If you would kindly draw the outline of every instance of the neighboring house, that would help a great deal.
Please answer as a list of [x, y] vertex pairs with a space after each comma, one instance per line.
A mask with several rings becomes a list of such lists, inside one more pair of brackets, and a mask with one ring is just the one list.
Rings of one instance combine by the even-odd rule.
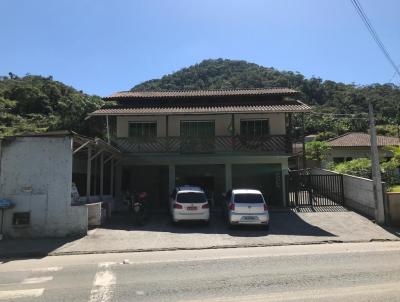
[[[357, 133], [347, 133], [332, 139], [328, 140], [327, 142], [331, 149], [328, 159], [324, 163], [325, 167], [330, 162], [336, 163], [340, 163], [345, 161], [349, 161], [353, 159], [362, 158], [370, 158], [371, 154], [370, 145], [370, 135], [366, 133]], [[377, 141], [378, 149], [381, 160], [387, 159], [388, 160], [392, 157], [391, 153], [386, 151], [384, 147], [396, 145], [395, 146], [400, 145], [400, 139], [395, 137], [390, 137], [377, 135]]]
[[127, 191], [148, 191], [151, 200], [157, 208], [167, 210], [168, 197], [175, 186], [184, 184], [197, 185], [204, 188], [215, 206], [219, 206], [223, 193], [234, 187], [244, 187], [260, 189], [272, 204], [279, 206], [285, 205], [285, 194], [283, 178], [288, 168], [288, 158], [292, 156], [292, 113], [302, 113], [310, 111], [310, 107], [299, 101], [293, 99], [298, 92], [287, 88], [266, 89], [173, 91], [120, 92], [107, 97], [105, 101], [112, 104], [93, 112], [90, 116], [105, 116], [110, 128], [112, 144], [122, 152], [123, 157], [116, 169], [116, 197], [120, 200]]

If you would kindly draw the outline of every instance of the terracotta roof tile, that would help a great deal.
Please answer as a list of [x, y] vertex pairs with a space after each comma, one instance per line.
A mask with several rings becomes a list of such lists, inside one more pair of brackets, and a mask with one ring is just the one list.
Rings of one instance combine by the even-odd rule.
[[[352, 133], [347, 133], [327, 141], [331, 147], [370, 147], [370, 135], [366, 133], [358, 133], [354, 132]], [[400, 139], [395, 137], [390, 137], [377, 135], [377, 142], [378, 146], [400, 145]]]
[[91, 116], [114, 115], [150, 114], [188, 114], [211, 113], [231, 113], [250, 112], [254, 113], [275, 112], [307, 112], [311, 110], [309, 106], [299, 101], [294, 101], [280, 104], [260, 104], [256, 105], [252, 104], [234, 105], [226, 105], [194, 106], [173, 106], [139, 107], [109, 108], [105, 108], [97, 110], [90, 114]]
[[174, 98], [197, 97], [210, 97], [233, 96], [245, 96], [256, 95], [260, 96], [265, 95], [291, 95], [296, 94], [299, 92], [293, 89], [285, 88], [262, 88], [258, 89], [241, 89], [219, 90], [179, 90], [157, 91], [135, 91], [119, 92], [115, 93], [108, 97], [105, 97], [106, 100], [119, 99], [150, 98]]

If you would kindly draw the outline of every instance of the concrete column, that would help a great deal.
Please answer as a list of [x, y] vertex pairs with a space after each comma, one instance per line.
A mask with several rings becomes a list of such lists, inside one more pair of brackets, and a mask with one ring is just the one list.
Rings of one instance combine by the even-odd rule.
[[114, 194], [114, 159], [112, 158], [110, 162], [110, 195], [113, 196]]
[[288, 161], [286, 158], [286, 161], [281, 163], [282, 171], [282, 194], [283, 206], [286, 207], [288, 206], [288, 203], [286, 191], [286, 183], [285, 178], [287, 174], [288, 176]]
[[87, 163], [87, 175], [86, 192], [86, 198], [87, 202], [89, 202], [89, 198], [91, 193], [91, 156], [92, 150], [91, 146], [88, 146]]
[[118, 163], [115, 168], [115, 195], [116, 201], [122, 201], [122, 187], [121, 189], [122, 183], [122, 167], [121, 163]]
[[226, 165], [225, 163], [225, 191], [232, 189], [232, 165], [231, 163], [227, 163]]
[[100, 197], [102, 201], [104, 190], [104, 153], [103, 151], [100, 155]]
[[174, 164], [170, 164], [169, 167], [169, 193], [171, 194], [175, 187], [175, 179], [176, 175], [175, 170], [175, 166]]

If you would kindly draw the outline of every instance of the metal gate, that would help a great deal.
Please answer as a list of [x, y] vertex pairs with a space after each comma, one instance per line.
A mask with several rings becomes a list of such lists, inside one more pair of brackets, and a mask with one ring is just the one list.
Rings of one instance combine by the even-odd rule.
[[338, 174], [336, 175], [311, 175], [308, 170], [299, 170], [297, 171], [291, 171], [286, 177], [287, 198], [290, 207], [313, 206], [313, 207], [328, 206], [344, 206], [343, 175]]

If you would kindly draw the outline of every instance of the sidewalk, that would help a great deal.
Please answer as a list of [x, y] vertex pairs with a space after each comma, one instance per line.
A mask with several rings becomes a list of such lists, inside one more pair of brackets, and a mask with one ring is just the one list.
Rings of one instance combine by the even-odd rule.
[[174, 250], [185, 249], [200, 249], [242, 247], [293, 245], [350, 242], [361, 242], [399, 240], [400, 238], [395, 235], [395, 231], [389, 232], [362, 216], [350, 211], [307, 213], [279, 212], [271, 214], [271, 224], [269, 232], [259, 228], [246, 227], [229, 230], [221, 217], [215, 216], [210, 225], [186, 224], [174, 226], [170, 223], [167, 216], [154, 216], [149, 223], [141, 227], [132, 226], [123, 216], [115, 216], [107, 226], [89, 231], [89, 235], [82, 238], [54, 239], [48, 238], [44, 239], [8, 240], [0, 241], [0, 258], [21, 257], [42, 257], [48, 255], [84, 254]]

